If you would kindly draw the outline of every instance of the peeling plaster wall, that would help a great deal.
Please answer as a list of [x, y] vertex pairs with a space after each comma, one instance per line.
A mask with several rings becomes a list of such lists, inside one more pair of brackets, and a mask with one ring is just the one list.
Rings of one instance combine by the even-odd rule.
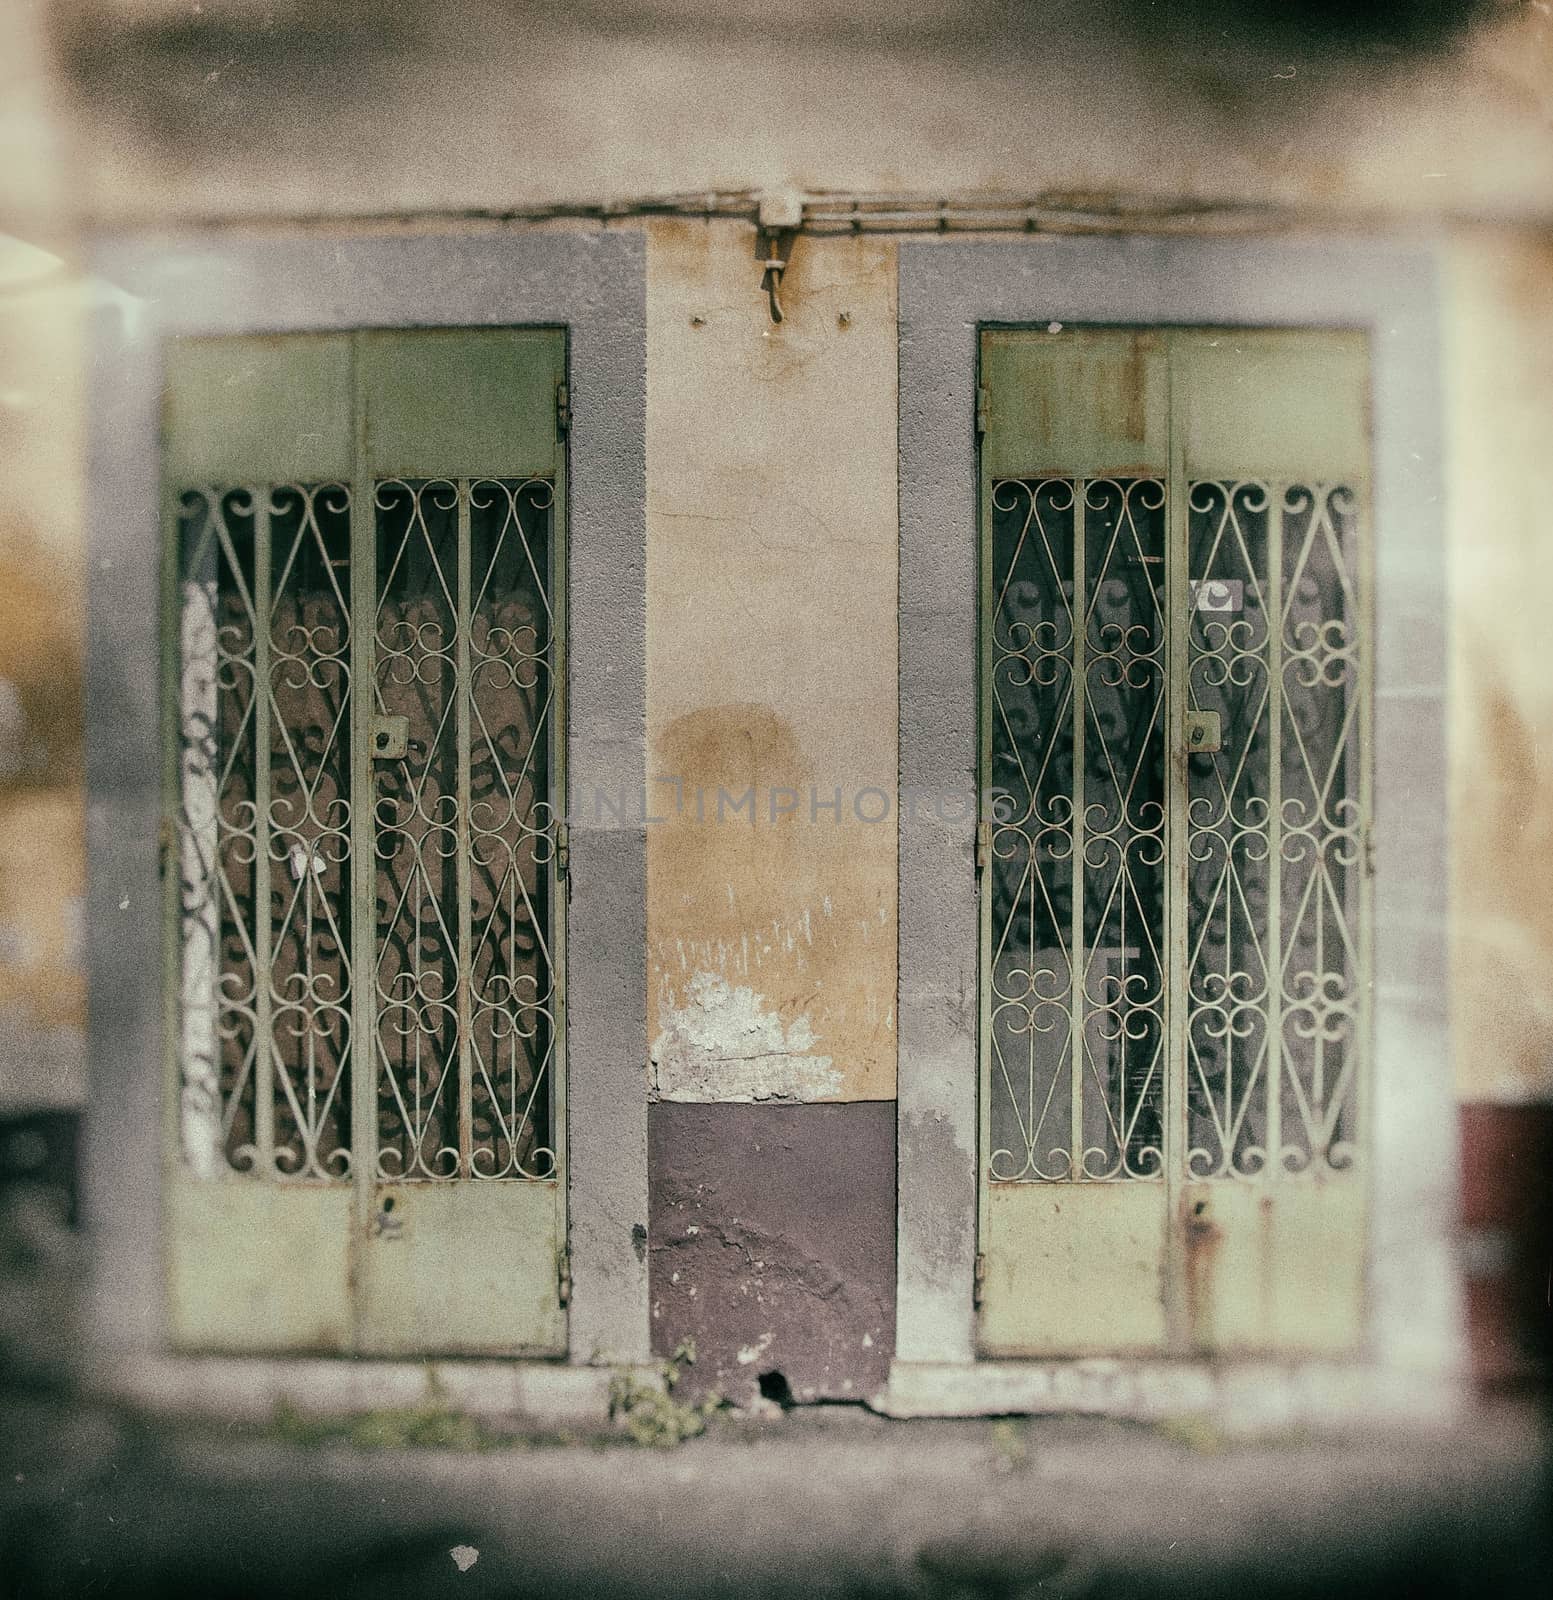
[[655, 822], [648, 829], [649, 1030], [653, 1092], [678, 1100], [879, 1100], [894, 1096], [896, 668], [895, 367], [894, 244], [874, 239], [799, 240], [786, 279], [787, 320], [774, 326], [762, 294], [755, 230], [745, 224], [658, 222], [648, 228], [648, 771]]
[[695, 1341], [696, 1361], [684, 1378], [689, 1393], [715, 1392], [741, 1405], [757, 1397], [762, 1374], [780, 1373], [795, 1399], [864, 1399], [883, 1387], [894, 1345], [894, 1227], [895, 1117], [892, 1103], [798, 1106], [655, 1104], [649, 1116], [649, 1156], [652, 1172], [651, 1312], [654, 1350], [667, 1356], [687, 1337]]
[[754, 991], [745, 985], [733, 989], [725, 979], [699, 970], [687, 985], [682, 1007], [669, 1008], [663, 1031], [651, 1046], [649, 1086], [659, 1099], [695, 1102], [710, 1100], [747, 1101], [806, 1101], [837, 1097], [843, 1078], [830, 1057], [813, 1053], [814, 1035], [806, 1016], [784, 1028], [780, 1018], [763, 1009]]

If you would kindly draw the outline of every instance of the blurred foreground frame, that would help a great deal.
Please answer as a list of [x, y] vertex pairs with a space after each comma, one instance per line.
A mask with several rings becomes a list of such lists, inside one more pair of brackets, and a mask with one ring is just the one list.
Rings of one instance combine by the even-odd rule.
[[[166, 1497], [202, 1500], [280, 1592], [483, 1581], [616, 1585], [634, 1539], [638, 1585], [715, 1592], [791, 1558], [787, 1583], [920, 1594], [1238, 1583], [1292, 1473], [1312, 1510], [1288, 1535], [1290, 1584], [1528, 1586], [1548, 1552], [1538, 1529], [1553, 1107], [1545, 552], [1553, 327], [1549, 15], [1533, 4], [1098, 10], [1084, 20], [1011, 4], [527, 6], [57, 0], [4, 23], [19, 68], [0, 320], [6, 621], [0, 652], [0, 1035], [11, 1569], [42, 1592], [195, 1583], [192, 1538], [112, 1533]], [[668, 1465], [619, 1456], [635, 1487], [593, 1558], [564, 1533], [593, 1518], [581, 1439], [677, 1444], [717, 1559], [700, 1571], [653, 1530], [689, 1526]], [[1056, 1490], [1028, 1511], [1029, 1476], [1140, 1489], [1105, 1517]], [[1152, 1564], [1188, 1506], [1231, 1496], [1217, 1533]], [[222, 1507], [255, 1472], [296, 1547]], [[88, 1483], [76, 1522], [45, 1510], [69, 1473]], [[509, 1528], [547, 1514], [555, 1541], [520, 1549]], [[507, 1515], [470, 1510], [497, 1461]], [[729, 820], [698, 797], [757, 795]], [[223, 1456], [206, 1424], [249, 1430]]]

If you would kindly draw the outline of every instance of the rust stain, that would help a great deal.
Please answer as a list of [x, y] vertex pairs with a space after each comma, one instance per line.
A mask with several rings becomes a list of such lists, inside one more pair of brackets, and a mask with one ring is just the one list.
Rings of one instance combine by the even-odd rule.
[[1185, 1246], [1185, 1267], [1184, 1278], [1189, 1336], [1194, 1349], [1207, 1350], [1213, 1346], [1216, 1279], [1223, 1233], [1211, 1212], [1209, 1200], [1200, 1194], [1187, 1193], [1182, 1199], [1182, 1224]]
[[1268, 1192], [1259, 1196], [1258, 1211], [1260, 1241], [1259, 1276], [1261, 1323], [1260, 1337], [1271, 1344], [1277, 1338], [1277, 1294], [1279, 1279], [1279, 1267], [1276, 1249], [1275, 1222], [1275, 1200], [1272, 1193]]
[[1122, 372], [1123, 401], [1121, 410], [1125, 420], [1125, 435], [1130, 440], [1143, 440], [1146, 429], [1146, 359], [1141, 336], [1135, 336], [1129, 341], [1128, 354]]

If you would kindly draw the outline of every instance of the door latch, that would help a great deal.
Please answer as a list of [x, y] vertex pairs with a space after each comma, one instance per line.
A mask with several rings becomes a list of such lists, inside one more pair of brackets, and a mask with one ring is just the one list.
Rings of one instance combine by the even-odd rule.
[[370, 1235], [374, 1238], [393, 1239], [401, 1235], [403, 1224], [402, 1217], [395, 1215], [396, 1201], [394, 1195], [384, 1197], [379, 1208], [372, 1216], [369, 1226]]
[[409, 720], [408, 715], [373, 715], [371, 729], [373, 758], [387, 760], [404, 758], [408, 752]]
[[1219, 752], [1222, 747], [1221, 714], [1216, 711], [1204, 711], [1188, 710], [1185, 717], [1185, 741], [1188, 754], [1209, 754]]

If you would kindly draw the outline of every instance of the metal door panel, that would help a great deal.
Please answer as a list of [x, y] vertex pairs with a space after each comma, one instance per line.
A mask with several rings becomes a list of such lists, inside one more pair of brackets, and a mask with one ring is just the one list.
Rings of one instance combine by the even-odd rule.
[[[1368, 1049], [1369, 631], [1364, 341], [1355, 334], [1159, 330], [1147, 347], [1165, 375], [1169, 472], [1132, 478], [1095, 467], [1116, 455], [1118, 397], [1140, 393], [1131, 331], [984, 334], [982, 729], [983, 829], [981, 1347], [991, 1354], [1056, 1354], [1139, 1347], [1140, 1326], [1173, 1351], [1350, 1349], [1362, 1323], [1364, 1075]], [[1158, 1280], [1138, 1278], [1134, 1219], [1151, 1184], [1163, 1197]], [[1098, 1330], [1085, 1294], [1131, 1302]], [[1198, 463], [1233, 461], [1235, 474], [1204, 476]], [[1268, 475], [1264, 463], [1298, 467], [1301, 476]], [[1060, 429], [1047, 421], [1055, 397], [1065, 409]]]
[[1361, 1341], [1365, 1244], [1365, 1191], [1362, 1181], [1351, 1175], [1329, 1175], [1284, 1185], [1213, 1182], [1186, 1185], [1181, 1194], [1179, 1223], [1185, 1243], [1184, 1288], [1190, 1348], [1204, 1353], [1253, 1355], [1274, 1351], [1288, 1354], [1333, 1355], [1352, 1350]]
[[357, 1252], [358, 1351], [379, 1355], [552, 1355], [565, 1348], [565, 1313], [556, 1294], [563, 1263], [558, 1258], [559, 1186], [554, 1182], [456, 1181], [376, 1186], [367, 1233]]
[[[176, 1340], [188, 1348], [559, 1353], [564, 1347], [564, 897], [555, 796], [564, 788], [564, 459], [557, 441], [554, 378], [565, 352], [560, 335], [482, 330], [463, 352], [466, 383], [436, 397], [438, 424], [506, 395], [496, 426], [473, 417], [474, 454], [504, 439], [532, 455], [541, 413], [549, 452], [539, 477], [381, 481], [366, 470], [364, 405], [354, 406], [354, 464], [347, 481], [237, 476], [224, 469], [220, 428], [207, 420], [168, 441], [166, 847], [170, 1314]], [[183, 428], [195, 400], [232, 419], [233, 460], [248, 460], [255, 437], [280, 447], [286, 356], [294, 357], [296, 417], [339, 401], [340, 372], [395, 395], [401, 430], [426, 369], [451, 380], [460, 334], [375, 336], [371, 361], [351, 360], [353, 338], [213, 341], [174, 356], [170, 419]], [[397, 1183], [403, 1232], [383, 1228], [378, 1189]], [[209, 475], [178, 478], [196, 459]]]
[[1168, 1197], [1164, 1182], [1135, 1183], [998, 1183], [991, 1186], [984, 1244], [986, 1268], [981, 1290], [979, 1344], [984, 1355], [1007, 1355], [1159, 1353], [1166, 1347], [1165, 1283]]
[[211, 482], [344, 480], [350, 477], [353, 460], [351, 336], [341, 335], [270, 335], [235, 338], [180, 338], [167, 345], [163, 410], [164, 474], [170, 486]]
[[559, 1291], [564, 1234], [554, 1202], [563, 1149], [556, 1085], [563, 1022], [556, 957], [564, 902], [553, 803], [561, 757], [557, 685], [561, 643], [552, 583], [557, 487], [550, 479], [382, 479], [374, 482], [373, 631], [360, 643], [372, 687], [374, 719], [397, 718], [405, 734], [403, 755], [385, 756], [370, 742], [372, 907], [360, 917], [356, 960], [372, 974], [371, 991], [357, 1002], [369, 1025], [377, 1089], [373, 1126], [356, 1132], [377, 1183], [398, 1187], [368, 1207], [359, 1235], [359, 1344], [377, 1352], [556, 1353], [565, 1346]]
[[564, 382], [565, 343], [558, 330], [496, 328], [490, 329], [375, 331], [357, 336], [358, 379], [365, 425], [366, 467], [377, 478], [469, 477], [520, 478], [553, 474], [556, 453], [558, 385]]
[[982, 410], [984, 467], [993, 477], [1008, 478], [1080, 470], [1091, 476], [1144, 477], [1163, 474], [1169, 464], [1169, 391], [1164, 336], [1156, 329], [1080, 329], [1043, 332], [1028, 330], [988, 331], [982, 340]]
[[164, 1215], [170, 1326], [176, 1346], [193, 1351], [240, 1352], [261, 1348], [282, 1352], [341, 1353], [352, 1349], [353, 1318], [350, 1287], [351, 1192], [345, 1184], [261, 1184], [235, 1176], [199, 1181], [177, 1164], [167, 1171]]
[[1329, 479], [1354, 484], [1367, 475], [1369, 428], [1368, 343], [1363, 333], [1337, 330], [1302, 330], [1294, 337], [1280, 330], [1212, 329], [1172, 331], [1169, 338], [1185, 471], [1194, 479], [1229, 478]]

